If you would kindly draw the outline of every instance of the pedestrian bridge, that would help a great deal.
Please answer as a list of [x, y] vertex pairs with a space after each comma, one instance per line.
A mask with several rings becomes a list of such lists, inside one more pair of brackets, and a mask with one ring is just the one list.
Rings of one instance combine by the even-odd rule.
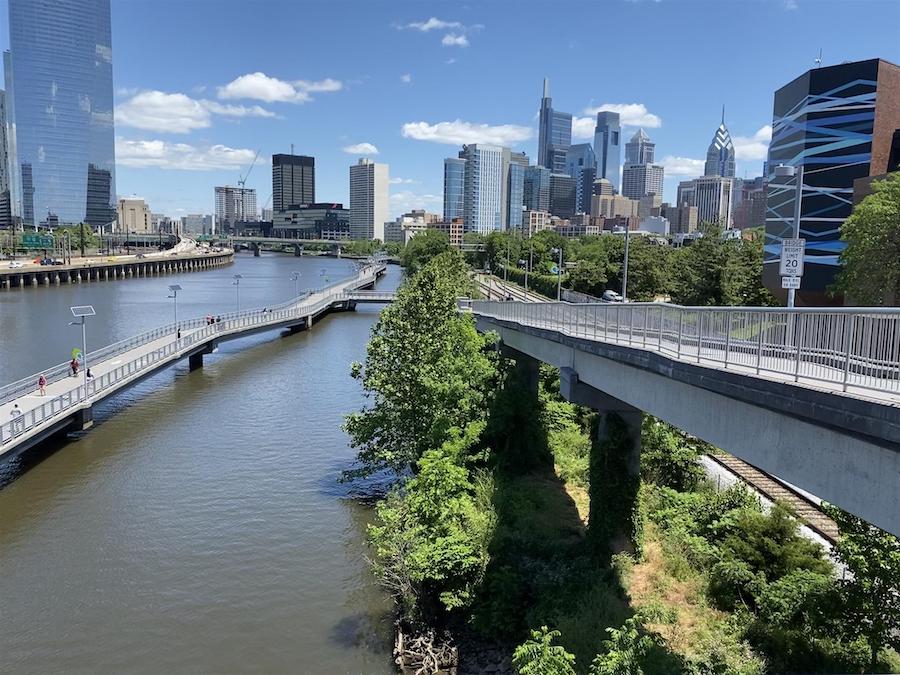
[[70, 377], [68, 362], [43, 370], [47, 383], [45, 396], [39, 396], [37, 384], [40, 373], [0, 388], [0, 458], [15, 455], [60, 432], [83, 430], [92, 425], [92, 410], [94, 405], [187, 357], [192, 370], [201, 367], [203, 355], [212, 353], [221, 342], [276, 329], [302, 330], [311, 327], [318, 318], [328, 312], [353, 309], [360, 302], [384, 303], [393, 301], [394, 293], [368, 290], [386, 270], [386, 264], [378, 262], [362, 266], [354, 276], [319, 289], [307, 291], [290, 301], [277, 305], [220, 315], [213, 324], [206, 318], [195, 318], [149, 331], [90, 353], [87, 360], [94, 379], [85, 382], [82, 372], [76, 377]]
[[900, 308], [793, 309], [684, 307], [659, 303], [592, 304], [462, 301], [462, 308], [473, 313], [480, 330], [495, 330], [512, 355], [524, 362], [545, 362], [561, 368], [561, 392], [571, 401], [629, 417], [638, 443], [640, 412], [650, 413], [784, 480], [840, 506], [893, 533], [900, 534]]

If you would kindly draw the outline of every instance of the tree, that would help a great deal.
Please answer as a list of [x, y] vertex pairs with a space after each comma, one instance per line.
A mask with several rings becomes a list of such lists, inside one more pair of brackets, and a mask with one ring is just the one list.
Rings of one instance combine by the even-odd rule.
[[748, 239], [743, 239], [737, 243], [736, 249], [726, 262], [723, 278], [723, 296], [726, 304], [756, 307], [774, 306], [778, 304], [777, 300], [762, 282], [764, 230], [752, 231]]
[[428, 229], [415, 235], [409, 242], [401, 253], [401, 263], [406, 269], [409, 274], [414, 274], [420, 270], [433, 258], [450, 250], [449, 238], [447, 234], [441, 231]]
[[352, 373], [361, 381], [367, 397], [373, 401], [371, 407], [348, 416], [344, 424], [353, 446], [357, 448], [360, 467], [345, 477], [368, 475], [384, 469], [400, 474], [413, 468], [425, 451], [439, 447], [446, 441], [451, 427], [464, 428], [470, 423], [484, 418], [497, 380], [497, 355], [487, 348], [492, 339], [477, 333], [471, 316], [457, 312], [456, 300], [469, 283], [466, 268], [457, 252], [446, 252], [435, 257], [402, 285], [393, 304], [383, 310], [368, 345], [365, 366], [354, 363]]
[[873, 193], [856, 206], [852, 214], [841, 226], [841, 237], [848, 245], [839, 257], [843, 267], [838, 278], [837, 288], [844, 291], [856, 304], [895, 306], [900, 300], [900, 198], [900, 172], [894, 172], [886, 179], [872, 183]]
[[633, 616], [625, 621], [624, 625], [619, 628], [609, 627], [605, 629], [611, 638], [602, 642], [606, 652], [597, 656], [592, 664], [590, 675], [643, 675], [644, 671], [642, 665], [645, 658], [657, 644], [657, 640], [647, 634], [642, 625], [640, 616]]
[[532, 630], [530, 638], [514, 650], [512, 662], [517, 671], [521, 675], [574, 675], [575, 657], [561, 646], [552, 644], [554, 640], [559, 638], [561, 634], [556, 630], [549, 630], [547, 626], [541, 626], [540, 630]]
[[689, 438], [677, 429], [649, 415], [644, 415], [642, 425], [640, 463], [641, 479], [660, 486], [672, 488], [682, 492], [696, 488], [705, 474], [698, 460], [701, 453], [700, 442]]
[[438, 449], [425, 452], [420, 461], [418, 474], [403, 485], [395, 488], [377, 508], [377, 522], [369, 527], [369, 538], [375, 552], [374, 570], [377, 577], [398, 602], [403, 618], [412, 625], [440, 627], [445, 621], [447, 612], [467, 606], [483, 576], [488, 561], [487, 546], [492, 533], [495, 519], [493, 512], [477, 502], [474, 488], [463, 462], [479, 438], [484, 423], [475, 423], [462, 432], [453, 430], [448, 441]]
[[703, 236], [696, 240], [689, 246], [682, 247], [675, 252], [672, 259], [672, 277], [670, 287], [670, 294], [674, 303], [691, 306], [717, 306], [724, 305], [723, 281], [728, 260], [728, 242], [723, 241], [721, 227], [706, 223], [701, 226]]
[[838, 560], [847, 567], [849, 574], [840, 582], [845, 606], [842, 624], [852, 637], [864, 637], [870, 649], [870, 669], [874, 670], [881, 649], [888, 646], [900, 650], [900, 539], [835, 506], [825, 504], [825, 512], [839, 525], [840, 537], [834, 547], [833, 551]]

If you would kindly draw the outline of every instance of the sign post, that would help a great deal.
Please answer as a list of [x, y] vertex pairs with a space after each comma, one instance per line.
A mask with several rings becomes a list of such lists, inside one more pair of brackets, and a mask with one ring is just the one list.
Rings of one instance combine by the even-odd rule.
[[805, 238], [787, 238], [782, 240], [782, 245], [779, 272], [782, 278], [782, 288], [788, 289], [788, 308], [794, 307], [795, 291], [800, 288], [801, 279], [803, 275], [805, 246]]

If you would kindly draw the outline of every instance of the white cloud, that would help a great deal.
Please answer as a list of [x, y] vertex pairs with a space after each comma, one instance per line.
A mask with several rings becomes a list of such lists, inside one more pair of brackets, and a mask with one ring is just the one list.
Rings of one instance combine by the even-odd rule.
[[660, 117], [654, 114], [650, 113], [645, 105], [641, 103], [630, 103], [626, 104], [616, 103], [605, 103], [599, 106], [584, 108], [584, 114], [594, 116], [601, 111], [609, 111], [619, 113], [622, 126], [634, 126], [648, 128], [656, 128], [661, 127], [662, 121]]
[[211, 124], [211, 114], [233, 117], [275, 117], [275, 114], [258, 106], [224, 105], [215, 101], [197, 100], [181, 93], [169, 93], [153, 90], [136, 93], [128, 100], [116, 107], [115, 120], [118, 125], [169, 133], [187, 133], [196, 129], [208, 128]]
[[257, 72], [239, 76], [227, 84], [218, 88], [218, 99], [253, 99], [269, 102], [281, 102], [304, 103], [311, 100], [310, 93], [340, 91], [343, 87], [343, 83], [330, 77], [320, 81], [297, 80], [292, 82], [269, 76], [261, 72]]
[[697, 177], [703, 175], [705, 162], [704, 160], [673, 156], [670, 155], [663, 158], [660, 163], [665, 167], [665, 176], [678, 176]]
[[732, 138], [735, 150], [735, 155], [736, 159], [745, 160], [758, 160], [767, 158], [769, 142], [771, 141], [772, 131], [771, 125], [766, 125], [762, 127], [751, 137], [736, 136]]
[[593, 117], [573, 117], [572, 122], [572, 138], [587, 139], [593, 138], [596, 123], [596, 119]]
[[443, 199], [442, 195], [428, 194], [420, 194], [406, 190], [396, 192], [392, 192], [390, 196], [391, 206], [391, 212], [396, 215], [407, 213], [415, 209], [424, 209], [431, 212], [439, 212], [442, 207]]
[[458, 119], [453, 121], [430, 124], [426, 122], [412, 122], [404, 124], [402, 128], [402, 135], [407, 138], [425, 141], [455, 145], [478, 143], [505, 145], [509, 146], [528, 139], [533, 135], [530, 127], [509, 124], [499, 125], [475, 124]]
[[403, 83], [409, 83], [413, 80], [411, 74], [407, 73], [400, 76], [402, 77], [400, 78]]
[[422, 22], [413, 22], [401, 27], [418, 30], [422, 32], [428, 32], [432, 30], [457, 29], [464, 27], [460, 22], [454, 21], [446, 21], [433, 17], [432, 17], [427, 20]]
[[799, 6], [796, 0], [784, 0], [784, 10], [797, 10]]
[[451, 65], [457, 62], [457, 59], [455, 58], [450, 58], [445, 61], [445, 62], [447, 65]]
[[414, 179], [397, 177], [393, 177], [389, 179], [389, 184], [417, 184], [420, 182]]
[[254, 158], [256, 151], [249, 149], [235, 149], [220, 144], [206, 147], [201, 147], [183, 143], [173, 143], [161, 140], [127, 140], [118, 136], [116, 140], [116, 160], [119, 165], [140, 168], [153, 167], [167, 169], [200, 171], [238, 168], [247, 166]]
[[361, 155], [374, 155], [379, 153], [378, 149], [373, 143], [363, 142], [343, 147], [342, 149], [345, 153]]
[[468, 38], [464, 35], [460, 34], [456, 34], [448, 33], [442, 39], [442, 46], [450, 46], [465, 47], [469, 46]]
[[195, 129], [208, 128], [211, 124], [211, 112], [198, 101], [180, 93], [169, 94], [161, 91], [145, 91], [135, 95], [129, 100], [115, 107], [115, 121], [119, 125], [170, 133], [187, 133]]

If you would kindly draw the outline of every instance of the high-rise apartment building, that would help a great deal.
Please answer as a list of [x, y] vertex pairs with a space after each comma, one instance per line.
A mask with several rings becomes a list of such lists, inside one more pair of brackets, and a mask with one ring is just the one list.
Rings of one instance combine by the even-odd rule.
[[539, 121], [539, 131], [538, 164], [547, 168], [556, 173], [565, 173], [565, 164], [566, 152], [571, 144], [572, 132], [572, 115], [554, 110], [549, 92], [549, 81], [545, 77], [543, 85], [543, 96], [541, 102]]
[[592, 145], [587, 143], [571, 145], [567, 151], [566, 162], [566, 173], [574, 178], [576, 187], [575, 208], [576, 213], [590, 213], [590, 205], [593, 183], [596, 176], [596, 159]]
[[728, 130], [724, 121], [724, 107], [723, 107], [721, 123], [717, 129], [708, 149], [704, 171], [704, 176], [712, 176], [735, 177], [735, 150]]
[[553, 173], [550, 177], [550, 213], [554, 216], [564, 219], [572, 218], [576, 211], [576, 179], [566, 174], [561, 174]]
[[0, 90], [0, 228], [10, 228], [12, 224], [12, 215], [10, 185], [9, 154], [7, 123], [6, 96], [5, 91]]
[[549, 212], [550, 204], [550, 181], [551, 171], [545, 167], [541, 166], [530, 166], [525, 169], [523, 200], [526, 209], [534, 211]]
[[463, 147], [459, 154], [460, 158], [465, 160], [463, 220], [465, 232], [477, 232], [483, 234], [504, 229], [505, 204], [507, 179], [504, 155], [508, 156], [508, 149], [498, 146], [483, 144], [470, 144]]
[[443, 214], [444, 222], [450, 222], [455, 218], [462, 218], [464, 210], [466, 160], [462, 158], [445, 158], [444, 163], [444, 181]]
[[797, 304], [833, 302], [825, 294], [839, 269], [839, 256], [846, 244], [840, 238], [840, 226], [851, 213], [854, 181], [898, 169], [891, 159], [900, 154], [900, 136], [895, 133], [900, 127], [900, 67], [885, 60], [874, 59], [811, 69], [775, 92], [773, 111], [773, 131], [768, 155], [766, 236], [763, 280], [769, 289], [783, 297], [778, 271], [782, 239], [792, 237], [797, 178], [774, 177], [774, 169], [780, 164], [804, 166], [800, 226], [801, 235], [806, 239], [804, 276], [797, 297]]
[[766, 180], [761, 176], [753, 179], [742, 181], [740, 187], [740, 199], [733, 209], [733, 226], [737, 229], [765, 227], [766, 195]]
[[597, 165], [596, 178], [608, 179], [617, 193], [620, 189], [621, 141], [620, 113], [608, 111], [599, 111], [597, 115], [594, 138], [594, 149]]
[[52, 2], [36, 2], [32, 0], [9, 0], [10, 52], [4, 57], [9, 101], [15, 133], [14, 143], [10, 143], [12, 179], [20, 184], [15, 210], [29, 226], [51, 214], [63, 223], [87, 222], [100, 227], [112, 220], [116, 212], [111, 31], [109, 0], [56, 0]]
[[272, 202], [274, 211], [282, 211], [293, 205], [310, 204], [315, 202], [315, 157], [289, 154], [273, 154], [272, 159]]
[[350, 167], [350, 233], [352, 239], [377, 239], [384, 242], [384, 223], [389, 219], [389, 168], [387, 164], [378, 163], [363, 157], [357, 164]]
[[215, 194], [215, 214], [216, 220], [221, 232], [230, 232], [238, 222], [257, 222], [257, 202], [255, 189], [227, 186], [218, 186], [214, 188]]
[[731, 229], [732, 225], [733, 203], [733, 181], [730, 177], [714, 176], [704, 176], [693, 180], [692, 201], [687, 203], [697, 208], [699, 222], [716, 224], [725, 229]]

